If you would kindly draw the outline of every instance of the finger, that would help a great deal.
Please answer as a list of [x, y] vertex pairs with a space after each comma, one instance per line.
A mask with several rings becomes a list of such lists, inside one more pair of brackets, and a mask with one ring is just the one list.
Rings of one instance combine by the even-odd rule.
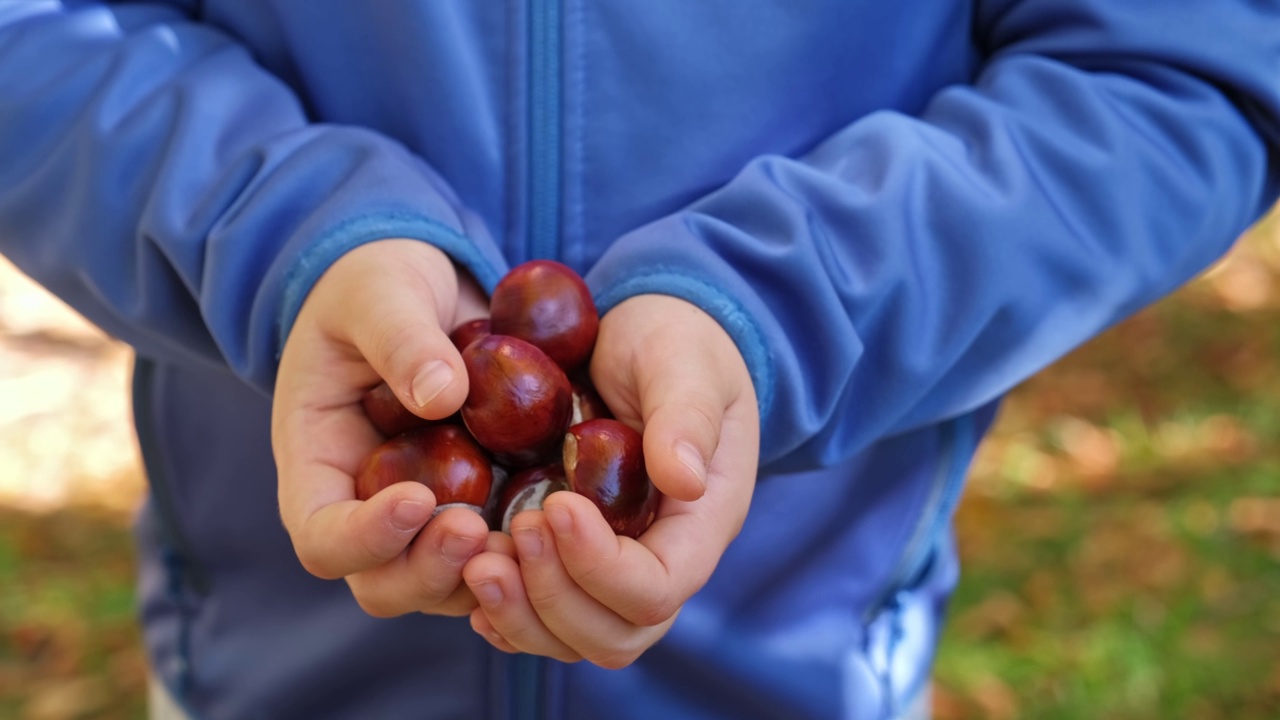
[[[282, 516], [298, 557], [305, 569], [321, 578], [334, 579], [380, 566], [398, 556], [427, 522], [435, 508], [435, 498], [429, 489], [419, 483], [407, 482], [390, 486], [366, 501], [347, 499], [315, 506], [309, 511], [285, 511], [286, 503], [282, 501]], [[332, 487], [345, 486], [348, 497], [352, 491], [350, 477], [341, 471], [325, 466], [316, 466], [306, 477], [318, 485]], [[286, 506], [297, 509], [303, 502], [292, 498]], [[282, 482], [281, 495], [286, 495]]]
[[486, 542], [484, 550], [487, 552], [497, 553], [513, 559], [517, 558], [515, 545], [512, 539], [508, 534], [498, 531], [491, 531]]
[[383, 440], [370, 425], [359, 404], [331, 397], [328, 404], [309, 405], [290, 401], [307, 395], [296, 386], [304, 381], [299, 373], [283, 373], [284, 364], [273, 410], [272, 423], [273, 448], [277, 464], [277, 495], [281, 518], [304, 568], [321, 577], [332, 579], [373, 567], [399, 554], [427, 520], [435, 506], [435, 498], [427, 488], [416, 483], [389, 488], [368, 504], [356, 503], [353, 477], [360, 461]]
[[643, 426], [643, 439], [646, 468], [656, 487], [666, 495], [681, 500], [696, 500], [706, 491], [707, 468], [720, 442], [722, 418], [731, 400], [720, 377], [713, 372], [715, 364], [689, 359], [688, 354], [680, 356], [679, 367], [672, 366], [672, 355], [644, 362], [637, 370]]
[[749, 413], [739, 412], [736, 405], [723, 423], [723, 440], [709, 467], [707, 492], [698, 501], [689, 503], [663, 497], [655, 523], [637, 540], [614, 535], [596, 507], [584, 497], [566, 492], [554, 493], [544, 501], [544, 513], [553, 532], [566, 570], [585, 592], [630, 622], [649, 627], [668, 618], [707, 582], [731, 540], [738, 535], [750, 504], [754, 482], [757, 435]]
[[[344, 578], [351, 590], [353, 596], [363, 611], [375, 618], [393, 618], [417, 612], [452, 617], [458, 617], [466, 615], [477, 608], [477, 604], [470, 590], [464, 585], [460, 585], [442, 600], [437, 601], [429, 608], [416, 607], [386, 593], [386, 583], [370, 583], [368, 576], [377, 570], [348, 575]], [[396, 560], [393, 564], [403, 566], [402, 561]]]
[[453, 616], [467, 615], [476, 605], [474, 597], [462, 582], [462, 568], [469, 559], [484, 550], [489, 534], [487, 524], [476, 512], [462, 508], [450, 508], [436, 516], [410, 545], [407, 553], [394, 561], [350, 578], [353, 591], [364, 610], [377, 617], [391, 617], [416, 612]]
[[513, 522], [512, 535], [516, 543], [520, 560], [520, 569], [529, 603], [546, 629], [593, 664], [612, 669], [626, 667], [663, 634], [675, 617], [675, 610], [664, 620], [647, 627], [641, 627], [629, 622], [593, 598], [577, 585], [561, 562], [556, 541], [543, 513], [523, 513]]
[[[642, 537], [647, 541], [663, 535], [680, 535], [688, 545], [676, 544], [676, 553], [668, 558], [659, 557], [645, 545], [633, 539], [616, 535], [588, 499], [569, 493], [555, 493], [544, 504], [547, 525], [554, 538], [565, 572], [582, 591], [629, 623], [639, 626], [657, 626], [672, 617], [681, 605], [705, 583], [718, 556], [709, 532], [704, 531], [698, 515], [687, 509], [676, 512], [667, 509]], [[712, 542], [711, 548], [701, 548], [696, 544]]]
[[[718, 443], [720, 419], [724, 407], [711, 402], [704, 396], [678, 395], [678, 388], [664, 393], [657, 397], [646, 396], [643, 441], [646, 468], [656, 487], [666, 495], [681, 500], [696, 500], [705, 492], [707, 481], [707, 464]], [[661, 384], [679, 385], [678, 381]]]
[[369, 311], [354, 324], [351, 339], [357, 349], [409, 410], [427, 419], [443, 418], [457, 411], [467, 395], [466, 373], [461, 356], [441, 326], [431, 288], [405, 283], [385, 283], [368, 288], [360, 301]]
[[546, 628], [529, 602], [516, 560], [511, 557], [494, 553], [484, 553], [472, 559], [463, 570], [464, 579], [479, 603], [481, 610], [495, 632], [512, 647], [522, 652], [549, 657], [565, 662], [577, 662], [583, 657], [554, 635]]
[[509, 643], [500, 635], [489, 621], [482, 608], [477, 607], [470, 615], [470, 623], [473, 630], [486, 639], [492, 646], [501, 651], [512, 654], [520, 652], [517, 648]]

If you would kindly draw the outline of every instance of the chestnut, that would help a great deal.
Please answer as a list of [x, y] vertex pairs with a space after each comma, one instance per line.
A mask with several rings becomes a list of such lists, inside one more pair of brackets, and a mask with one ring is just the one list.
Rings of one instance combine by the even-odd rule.
[[591, 384], [583, 380], [571, 380], [572, 405], [570, 425], [575, 425], [588, 420], [599, 418], [613, 418], [607, 406]]
[[598, 333], [599, 316], [589, 291], [581, 277], [569, 267], [551, 260], [533, 260], [513, 268], [497, 285], [490, 300], [491, 326], [493, 333], [514, 336], [537, 346], [562, 368], [569, 371], [583, 364], [591, 354]]
[[616, 420], [599, 418], [573, 425], [565, 436], [562, 451], [564, 472], [571, 490], [592, 500], [615, 533], [635, 538], [647, 529], [655, 517], [660, 495], [652, 485], [645, 468], [641, 433]]
[[376, 448], [363, 462], [356, 476], [356, 497], [364, 501], [388, 486], [405, 481], [414, 481], [426, 485], [436, 495], [436, 513], [453, 506], [464, 506], [481, 513], [490, 498], [494, 478], [490, 459], [479, 445], [461, 427], [454, 425], [434, 425], [400, 434]]
[[557, 463], [527, 469], [511, 477], [501, 491], [494, 514], [492, 528], [509, 534], [511, 520], [523, 510], [541, 509], [544, 499], [553, 492], [570, 489], [562, 466]]
[[572, 402], [570, 386], [565, 373], [537, 347], [513, 337], [493, 334], [473, 342], [462, 354], [469, 380], [469, 392], [461, 410], [463, 422], [479, 444], [492, 452], [501, 463], [515, 468], [533, 465], [553, 455], [562, 435], [569, 424]]
[[371, 424], [384, 436], [390, 438], [412, 429], [429, 425], [434, 422], [417, 416], [406, 408], [388, 385], [384, 382], [367, 391], [362, 398], [362, 407]]
[[455, 328], [449, 335], [451, 341], [459, 352], [463, 351], [473, 342], [491, 333], [489, 318], [477, 318], [464, 323]]
[[481, 513], [491, 528], [495, 525], [495, 516], [498, 511], [498, 506], [504, 490], [509, 484], [508, 480], [510, 473], [503, 465], [494, 462], [490, 465], [492, 473], [492, 482], [489, 494]]

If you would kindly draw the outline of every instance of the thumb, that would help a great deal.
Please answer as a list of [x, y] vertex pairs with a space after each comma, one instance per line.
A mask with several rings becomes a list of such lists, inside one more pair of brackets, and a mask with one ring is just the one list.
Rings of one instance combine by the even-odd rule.
[[708, 391], [717, 385], [713, 378], [706, 378], [686, 367], [683, 372], [663, 372], [659, 369], [648, 383], [640, 384], [647, 389], [641, 402], [644, 427], [643, 443], [646, 466], [651, 479], [662, 493], [678, 500], [689, 501], [698, 500], [706, 490], [708, 466], [719, 444], [723, 417], [727, 404]]
[[[353, 304], [360, 306], [359, 317], [351, 324], [350, 339], [364, 359], [395, 393], [407, 409], [424, 418], [437, 419], [449, 416], [460, 408], [467, 395], [468, 387], [466, 372], [461, 356], [442, 326], [440, 304], [442, 300], [456, 302], [456, 281], [453, 277], [429, 279], [439, 273], [416, 271], [411, 270], [403, 274], [392, 272], [364, 284]], [[449, 286], [442, 289], [432, 284]]]

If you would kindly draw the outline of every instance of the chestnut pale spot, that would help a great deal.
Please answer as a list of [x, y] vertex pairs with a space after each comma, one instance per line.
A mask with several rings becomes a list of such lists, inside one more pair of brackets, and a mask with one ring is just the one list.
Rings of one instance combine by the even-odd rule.
[[599, 508], [603, 517], [617, 534], [638, 537], [651, 523], [656, 511], [659, 495], [648, 478], [644, 463], [642, 435], [619, 421], [601, 418], [587, 421], [571, 427], [562, 447], [565, 474], [571, 490], [587, 497]]
[[564, 438], [562, 450], [563, 463], [567, 472], [571, 473], [576, 471], [578, 459], [578, 449], [576, 436], [572, 433], [567, 433]]
[[604, 402], [588, 381], [582, 380], [571, 380], [572, 404], [572, 413], [570, 425], [576, 425], [587, 420], [598, 418], [611, 418], [611, 414]]
[[555, 464], [551, 464], [526, 470], [513, 476], [503, 489], [496, 513], [496, 529], [510, 533], [510, 523], [514, 516], [525, 510], [540, 509], [545, 498], [553, 492], [569, 489], [562, 466]]

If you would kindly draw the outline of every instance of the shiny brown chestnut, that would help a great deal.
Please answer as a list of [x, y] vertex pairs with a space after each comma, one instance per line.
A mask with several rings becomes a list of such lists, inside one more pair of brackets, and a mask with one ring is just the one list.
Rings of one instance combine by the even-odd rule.
[[461, 411], [464, 424], [478, 442], [493, 453], [500, 463], [513, 467], [526, 467], [552, 457], [569, 421], [572, 404], [569, 382], [563, 371], [537, 347], [513, 337], [494, 334], [473, 342], [462, 354], [469, 380], [469, 392]]
[[522, 264], [511, 270], [496, 286], [490, 302], [492, 332], [520, 338], [537, 346], [568, 372], [583, 364], [591, 354], [598, 333], [599, 316], [589, 291], [581, 277], [571, 268], [552, 260], [534, 260]]
[[541, 509], [544, 499], [553, 492], [570, 489], [562, 466], [557, 463], [527, 469], [511, 477], [502, 489], [495, 509], [492, 527], [506, 533], [510, 533], [510, 524], [515, 515], [526, 510]]
[[384, 382], [367, 391], [362, 398], [362, 406], [372, 425], [384, 436], [390, 438], [415, 428], [424, 427], [434, 422], [417, 416], [406, 408], [388, 385]]
[[571, 490], [592, 500], [616, 534], [636, 538], [650, 526], [656, 514], [660, 495], [649, 479], [645, 468], [641, 433], [616, 420], [599, 418], [571, 426], [564, 439], [562, 452], [565, 475]]
[[491, 334], [491, 327], [489, 318], [477, 318], [461, 324], [450, 333], [449, 338], [459, 352], [463, 351], [472, 343], [481, 338]]
[[481, 513], [490, 496], [494, 478], [489, 458], [484, 451], [461, 427], [454, 425], [434, 425], [400, 434], [376, 448], [363, 462], [356, 476], [356, 494], [358, 499], [367, 500], [382, 489], [399, 482], [414, 481], [426, 485], [436, 495], [436, 513], [453, 506], [468, 507]]

